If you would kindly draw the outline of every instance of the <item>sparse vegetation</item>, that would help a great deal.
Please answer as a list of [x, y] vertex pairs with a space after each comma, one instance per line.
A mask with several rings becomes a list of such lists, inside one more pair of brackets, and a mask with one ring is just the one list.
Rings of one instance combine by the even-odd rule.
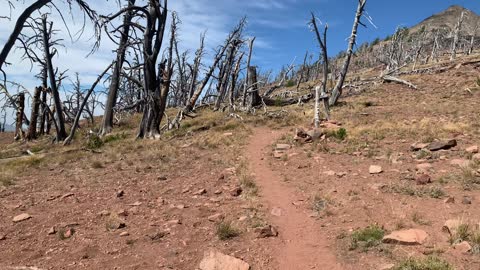
[[350, 250], [354, 250], [360, 247], [365, 251], [372, 247], [378, 246], [381, 242], [385, 234], [385, 232], [382, 228], [377, 225], [371, 225], [369, 227], [355, 231], [351, 236]]
[[396, 266], [392, 269], [397, 270], [454, 270], [453, 266], [451, 266], [448, 262], [437, 257], [427, 257], [426, 259], [410, 258], [406, 260], [401, 262]]
[[234, 238], [240, 235], [240, 233], [237, 229], [233, 227], [231, 223], [221, 222], [223, 223], [218, 224], [216, 233], [220, 240], [224, 241], [229, 239]]

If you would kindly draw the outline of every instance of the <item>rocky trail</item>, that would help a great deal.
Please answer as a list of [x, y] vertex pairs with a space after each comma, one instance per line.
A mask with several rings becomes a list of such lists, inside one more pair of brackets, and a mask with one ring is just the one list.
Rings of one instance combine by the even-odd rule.
[[310, 218], [306, 212], [292, 203], [296, 200], [295, 189], [282, 181], [281, 175], [270, 168], [267, 157], [271, 152], [269, 148], [272, 142], [276, 140], [282, 133], [278, 131], [274, 131], [264, 128], [256, 128], [247, 148], [247, 155], [250, 159], [250, 163], [251, 169], [255, 176], [257, 184], [260, 188], [261, 199], [266, 203], [271, 210], [272, 221], [278, 228], [282, 242], [276, 248], [275, 253], [275, 257], [279, 264], [280, 270], [285, 269], [343, 269], [337, 261], [333, 252], [330, 248], [330, 243], [325, 241], [326, 237], [314, 219]]

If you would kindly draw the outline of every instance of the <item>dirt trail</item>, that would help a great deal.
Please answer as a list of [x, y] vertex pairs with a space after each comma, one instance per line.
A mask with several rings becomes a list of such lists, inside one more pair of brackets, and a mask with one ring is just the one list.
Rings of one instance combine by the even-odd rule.
[[333, 251], [328, 247], [327, 237], [315, 220], [309, 217], [306, 212], [291, 203], [299, 199], [295, 195], [295, 189], [284, 182], [280, 174], [270, 169], [267, 158], [270, 152], [269, 146], [282, 134], [278, 131], [272, 131], [266, 128], [256, 128], [247, 149], [247, 156], [250, 160], [251, 170], [255, 175], [257, 184], [261, 189], [261, 195], [262, 199], [269, 207], [269, 209], [281, 209], [281, 216], [271, 215], [273, 224], [278, 228], [283, 243], [276, 248], [275, 256], [280, 266], [279, 270], [310, 269], [344, 269], [337, 261]]

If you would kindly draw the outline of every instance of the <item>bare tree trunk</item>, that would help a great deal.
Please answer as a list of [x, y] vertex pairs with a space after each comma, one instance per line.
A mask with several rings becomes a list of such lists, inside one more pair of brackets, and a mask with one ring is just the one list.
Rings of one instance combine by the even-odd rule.
[[471, 55], [472, 54], [474, 49], [475, 39], [476, 33], [477, 31], [480, 26], [480, 24], [476, 24], [474, 28], [472, 34], [470, 42], [469, 49], [467, 55]]
[[199, 48], [196, 53], [196, 56], [194, 62], [191, 81], [189, 89], [189, 95], [187, 101], [188, 102], [193, 96], [195, 92], [196, 83], [198, 76], [199, 71], [202, 57], [203, 56], [204, 44], [205, 36], [203, 33], [200, 38], [200, 44]]
[[459, 19], [457, 24], [454, 30], [454, 39], [452, 45], [452, 49], [451, 56], [450, 60], [452, 61], [456, 59], [457, 49], [459, 38], [459, 34], [462, 28], [462, 26], [464, 18], [464, 13], [462, 10], [462, 12]]
[[359, 0], [359, 2], [354, 21], [351, 35], [349, 41], [349, 45], [347, 51], [347, 53], [343, 67], [336, 85], [332, 92], [329, 102], [330, 106], [336, 105], [342, 93], [343, 87], [344, 82], [348, 71], [348, 69], [353, 52], [353, 48], [356, 42], [357, 32], [358, 26], [364, 10], [367, 0]]
[[[113, 127], [113, 120], [114, 114], [113, 109], [116, 104], [118, 92], [120, 81], [121, 73], [125, 59], [125, 54], [128, 44], [131, 21], [133, 17], [133, 11], [130, 10], [125, 13], [123, 20], [123, 29], [120, 33], [121, 36], [117, 53], [116, 61], [114, 65], [113, 72], [111, 78], [107, 100], [105, 106], [105, 110], [102, 122], [102, 125], [99, 132], [101, 136], [107, 135], [112, 131]], [[130, 8], [134, 5], [136, 0], [128, 0], [128, 8]]]
[[50, 80], [50, 85], [54, 102], [57, 117], [56, 121], [58, 127], [56, 139], [57, 142], [63, 141], [67, 136], [65, 128], [65, 123], [62, 106], [55, 78], [55, 74], [52, 62], [52, 55], [50, 51], [50, 40], [49, 34], [52, 28], [53, 22], [48, 25], [47, 20], [47, 16], [43, 14], [42, 21], [42, 30], [44, 50], [45, 58], [48, 72], [48, 76]]
[[251, 66], [247, 68], [249, 69], [248, 73], [248, 77], [247, 79], [248, 83], [249, 103], [249, 107], [248, 109], [249, 111], [254, 107], [262, 104], [262, 99], [259, 94], [258, 88], [257, 75], [256, 68], [255, 66]]
[[36, 87], [34, 92], [31, 110], [31, 114], [29, 127], [28, 132], [26, 138], [28, 140], [33, 140], [37, 138], [37, 121], [39, 117], [39, 109], [41, 101], [40, 100], [40, 96], [42, 89], [41, 87]]
[[230, 112], [236, 111], [235, 110], [235, 90], [237, 82], [238, 75], [240, 71], [241, 63], [241, 61], [244, 55], [244, 53], [242, 53], [238, 58], [233, 71], [231, 75], [231, 79], [229, 92]]
[[[248, 75], [250, 69], [249, 69], [251, 61], [252, 54], [254, 41], [255, 41], [256, 37], [254, 37], [249, 40], [249, 53], [247, 61], [247, 71], [246, 78], [250, 77], [249, 76], [249, 73]], [[246, 105], [247, 94], [248, 88], [248, 79], [245, 79], [244, 87], [243, 92], [242, 106], [245, 107]]]
[[24, 133], [22, 128], [23, 124], [23, 120], [25, 101], [25, 97], [24, 93], [19, 93], [17, 99], [17, 104], [16, 123], [14, 139], [19, 140], [24, 138]]

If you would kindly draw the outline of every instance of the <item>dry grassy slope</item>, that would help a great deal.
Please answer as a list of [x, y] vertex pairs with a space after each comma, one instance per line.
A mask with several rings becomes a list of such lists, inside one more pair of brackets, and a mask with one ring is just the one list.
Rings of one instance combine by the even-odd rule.
[[[414, 26], [410, 29], [410, 33], [415, 33], [419, 31], [424, 27], [429, 33], [433, 30], [437, 30], [454, 29], [459, 19], [462, 12], [465, 12], [464, 26], [461, 32], [463, 36], [464, 35], [471, 35], [472, 28], [476, 25], [480, 24], [480, 16], [474, 12], [468, 9], [464, 8], [460, 6], [454, 5], [444, 11], [434, 15], [426, 19], [418, 24]], [[476, 35], [480, 35], [478, 31]]]

